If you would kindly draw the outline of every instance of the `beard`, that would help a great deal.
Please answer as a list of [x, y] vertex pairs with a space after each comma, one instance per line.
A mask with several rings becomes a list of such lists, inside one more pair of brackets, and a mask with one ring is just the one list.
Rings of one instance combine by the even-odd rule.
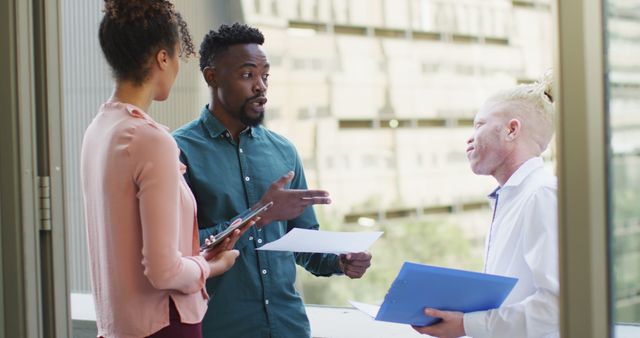
[[257, 95], [249, 98], [245, 100], [245, 101], [236, 114], [240, 121], [246, 126], [255, 127], [263, 123], [264, 119], [264, 112], [261, 112], [257, 117], [251, 117], [247, 112], [247, 108], [251, 103], [251, 101], [263, 95]]

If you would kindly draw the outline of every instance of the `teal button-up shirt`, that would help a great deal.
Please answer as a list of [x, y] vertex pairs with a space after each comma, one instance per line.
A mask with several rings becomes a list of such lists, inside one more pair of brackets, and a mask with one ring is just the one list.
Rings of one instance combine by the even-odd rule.
[[[207, 280], [207, 290], [211, 297], [208, 310], [202, 324], [204, 337], [227, 338], [249, 338], [268, 337], [301, 338], [310, 336], [310, 329], [303, 302], [294, 287], [296, 273], [295, 262], [317, 276], [329, 276], [339, 272], [337, 255], [265, 251], [254, 250], [267, 243], [278, 239], [293, 228], [318, 229], [319, 225], [312, 208], [307, 208], [301, 216], [289, 221], [272, 222], [261, 229], [252, 226], [238, 241], [235, 248], [241, 252], [233, 268], [221, 276]], [[181, 152], [181, 160], [187, 167], [185, 177], [196, 199], [201, 241], [209, 235], [217, 233], [225, 229], [233, 218], [240, 216], [259, 200], [273, 182], [289, 171], [294, 171], [295, 175], [288, 189], [306, 189], [307, 185], [300, 159], [293, 145], [285, 138], [261, 126], [248, 128], [240, 134], [237, 144], [221, 122], [214, 117], [205, 105], [199, 118], [173, 132]]]

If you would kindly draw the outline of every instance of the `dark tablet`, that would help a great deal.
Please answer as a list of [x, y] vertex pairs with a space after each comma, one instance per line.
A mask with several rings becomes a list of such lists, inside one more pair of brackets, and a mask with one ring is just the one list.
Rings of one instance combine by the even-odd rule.
[[225, 238], [229, 237], [233, 232], [235, 230], [241, 228], [253, 219], [258, 216], [265, 212], [273, 206], [273, 202], [270, 202], [251, 212], [244, 217], [241, 222], [230, 226], [226, 229], [218, 234], [214, 235], [214, 239], [209, 245], [205, 245], [201, 246], [200, 250], [203, 251], [212, 249], [223, 242]]

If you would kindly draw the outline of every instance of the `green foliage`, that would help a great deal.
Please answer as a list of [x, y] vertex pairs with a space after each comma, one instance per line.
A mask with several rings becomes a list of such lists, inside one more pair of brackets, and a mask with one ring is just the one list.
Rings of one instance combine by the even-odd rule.
[[298, 273], [298, 288], [307, 304], [318, 304], [338, 306], [348, 306], [347, 300], [354, 300], [375, 303], [381, 303], [388, 289], [399, 270], [403, 262], [407, 261], [462, 269], [479, 270], [482, 265], [482, 257], [471, 255], [477, 251], [458, 225], [438, 220], [407, 220], [388, 222], [369, 228], [364, 228], [357, 225], [338, 225], [338, 223], [325, 220], [322, 224], [323, 230], [346, 231], [384, 231], [383, 235], [371, 248], [372, 258], [372, 265], [362, 279], [352, 280], [345, 276], [336, 276], [329, 278], [318, 278], [299, 268]]

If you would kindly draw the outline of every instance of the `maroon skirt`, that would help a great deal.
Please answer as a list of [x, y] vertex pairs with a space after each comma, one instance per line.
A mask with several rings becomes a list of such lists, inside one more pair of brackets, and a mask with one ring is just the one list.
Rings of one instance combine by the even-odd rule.
[[179, 314], [171, 297], [169, 306], [170, 312], [170, 325], [165, 327], [151, 335], [147, 338], [202, 338], [202, 330], [201, 323], [193, 324], [189, 324], [181, 323]]
[[[181, 323], [179, 314], [172, 299], [170, 297], [169, 301], [170, 319], [170, 325], [165, 327], [162, 329], [147, 337], [148, 338], [202, 338], [202, 330], [201, 323], [193, 324], [189, 324]], [[101, 336], [100, 338], [105, 338]]]

